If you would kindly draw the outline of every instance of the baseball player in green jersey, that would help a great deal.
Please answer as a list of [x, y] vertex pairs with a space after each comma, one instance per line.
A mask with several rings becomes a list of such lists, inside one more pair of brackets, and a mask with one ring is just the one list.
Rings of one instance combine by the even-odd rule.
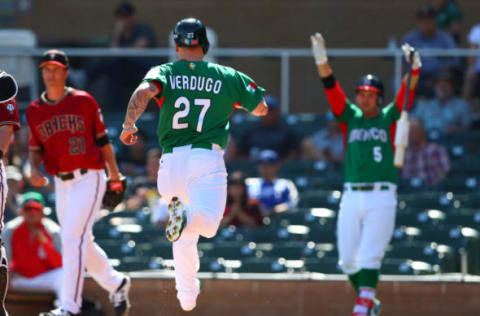
[[[355, 104], [349, 101], [334, 76], [331, 68], [328, 63], [324, 39], [319, 33], [311, 37], [312, 49], [315, 60], [332, 112], [340, 123], [344, 135], [345, 155], [344, 179], [345, 177], [344, 191], [340, 205], [337, 227], [337, 238], [339, 257], [339, 264], [358, 294], [352, 316], [379, 315], [380, 303], [375, 297], [381, 263], [394, 229], [395, 215], [397, 203], [396, 196], [397, 170], [394, 166], [394, 156], [393, 143], [396, 126], [396, 122], [400, 117], [406, 95], [406, 77], [403, 81], [395, 100], [390, 104], [382, 107], [383, 85], [377, 77], [369, 74], [361, 78], [356, 88]], [[408, 106], [412, 104], [415, 88], [417, 84], [421, 65], [419, 54], [406, 43], [403, 48], [408, 62], [412, 59], [412, 68]]]
[[178, 61], [154, 67], [147, 73], [143, 81], [134, 92], [128, 105], [127, 113], [120, 138], [125, 145], [135, 144], [137, 129], [134, 124], [146, 107], [150, 99], [155, 98], [160, 108], [158, 131], [159, 143], [163, 150], [158, 175], [158, 191], [169, 203], [170, 218], [166, 226], [166, 236], [173, 244], [173, 253], [177, 294], [181, 307], [186, 311], [193, 310], [201, 287], [197, 278], [199, 263], [197, 244], [200, 235], [209, 238], [213, 237], [216, 233], [225, 209], [227, 182], [227, 175], [223, 158], [223, 150], [226, 144], [229, 127], [229, 119], [236, 108], [242, 108], [257, 116], [264, 116], [268, 111], [268, 107], [264, 100], [264, 89], [256, 85], [254, 81], [244, 74], [231, 68], [203, 61], [204, 56], [208, 50], [209, 44], [203, 22], [193, 18], [187, 18], [177, 23], [173, 31]]

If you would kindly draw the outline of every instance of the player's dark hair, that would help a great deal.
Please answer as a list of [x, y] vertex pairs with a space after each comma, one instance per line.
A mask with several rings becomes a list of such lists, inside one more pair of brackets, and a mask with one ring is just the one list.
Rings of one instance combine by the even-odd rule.
[[[245, 209], [248, 205], [248, 196], [247, 187], [244, 176], [241, 172], [235, 172], [228, 180], [228, 186], [234, 185], [238, 185], [242, 186], [243, 190], [243, 193], [241, 199], [241, 207]], [[233, 204], [233, 200], [227, 190], [227, 203], [226, 203], [228, 206]]]
[[119, 4], [115, 10], [115, 16], [118, 17], [129, 17], [135, 15], [136, 11], [134, 6], [130, 3], [128, 2], [124, 2], [120, 4]]

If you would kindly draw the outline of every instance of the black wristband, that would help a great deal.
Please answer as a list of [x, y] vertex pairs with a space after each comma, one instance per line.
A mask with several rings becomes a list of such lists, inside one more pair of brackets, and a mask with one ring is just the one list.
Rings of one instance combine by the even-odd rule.
[[4, 158], [3, 157], [3, 152], [4, 151], [0, 150], [0, 159]]
[[335, 87], [336, 80], [333, 74], [330, 75], [330, 76], [323, 78], [322, 79], [323, 84], [326, 90], [327, 89], [331, 89]]
[[95, 144], [99, 147], [102, 147], [110, 143], [110, 141], [107, 135], [104, 136], [95, 140]]

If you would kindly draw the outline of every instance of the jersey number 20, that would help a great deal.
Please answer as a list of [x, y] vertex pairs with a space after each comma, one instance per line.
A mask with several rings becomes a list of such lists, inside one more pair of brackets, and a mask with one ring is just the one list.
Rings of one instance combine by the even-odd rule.
[[[189, 122], [180, 123], [179, 120], [188, 116], [190, 112], [190, 101], [185, 97], [179, 97], [175, 102], [174, 107], [177, 109], [184, 107], [184, 109], [179, 111], [174, 114], [172, 122], [172, 129], [185, 129], [189, 127]], [[194, 99], [194, 105], [198, 106], [202, 106], [202, 108], [199, 116], [198, 121], [196, 128], [196, 132], [202, 132], [204, 118], [211, 104], [211, 99]]]

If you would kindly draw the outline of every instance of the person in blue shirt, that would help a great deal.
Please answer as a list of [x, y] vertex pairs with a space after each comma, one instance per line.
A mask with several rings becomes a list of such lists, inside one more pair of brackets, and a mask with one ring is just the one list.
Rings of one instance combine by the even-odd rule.
[[248, 178], [246, 181], [249, 195], [251, 199], [258, 200], [261, 212], [263, 216], [267, 216], [290, 209], [296, 206], [298, 202], [298, 192], [296, 186], [291, 180], [278, 178], [277, 175], [281, 165], [279, 156], [274, 150], [266, 149], [260, 152], [258, 156], [259, 165], [258, 169], [260, 177], [256, 178]]
[[[437, 13], [434, 7], [430, 5], [424, 5], [419, 8], [417, 14], [418, 28], [417, 28], [406, 33], [401, 42], [401, 44], [407, 43], [417, 49], [450, 49], [457, 48], [454, 38], [448, 33], [438, 29], [436, 22]], [[457, 57], [422, 56], [422, 71], [420, 75], [420, 79], [416, 94], [418, 96], [433, 96], [434, 84], [438, 73], [445, 71], [451, 71], [459, 67], [460, 63]]]

